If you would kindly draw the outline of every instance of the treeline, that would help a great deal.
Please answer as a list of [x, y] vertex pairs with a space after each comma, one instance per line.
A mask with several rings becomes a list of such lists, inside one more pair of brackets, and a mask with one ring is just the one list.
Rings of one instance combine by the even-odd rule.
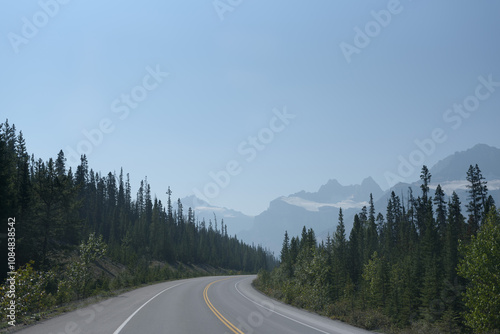
[[[171, 190], [167, 190], [168, 200], [166, 205], [151, 194], [151, 187], [146, 178], [142, 181], [134, 200], [128, 174], [124, 175], [123, 170], [117, 175], [111, 172], [104, 175], [90, 168], [86, 156], [82, 156], [80, 163], [74, 171], [67, 167], [63, 151], [59, 152], [55, 160], [50, 158], [47, 162], [28, 154], [22, 132], [17, 133], [15, 126], [6, 122], [0, 125], [0, 218], [2, 222], [2, 233], [7, 233], [7, 222], [9, 217], [16, 217], [16, 267], [22, 266], [32, 260], [35, 269], [49, 269], [60, 264], [68, 254], [75, 251], [92, 232], [102, 236], [107, 246], [107, 255], [115, 261], [134, 267], [140, 267], [146, 271], [152, 260], [171, 263], [202, 264], [245, 272], [255, 272], [261, 268], [269, 268], [273, 266], [274, 257], [260, 246], [248, 245], [228, 234], [226, 225], [215, 217], [207, 222], [197, 220], [192, 208], [184, 209], [179, 199], [176, 204], [171, 202]], [[1, 278], [7, 273], [6, 261], [2, 261]], [[2, 239], [3, 250], [7, 247]]]
[[468, 188], [468, 200], [466, 217], [462, 212], [460, 200], [455, 191], [447, 202], [440, 184], [432, 196], [429, 186], [432, 176], [425, 165], [421, 171], [421, 194], [415, 198], [410, 187], [406, 196], [399, 197], [393, 191], [388, 201], [385, 216], [380, 213], [376, 214], [372, 196], [367, 207], [354, 217], [353, 227], [347, 239], [343, 215], [340, 208], [337, 228], [333, 236], [318, 244], [313, 230], [304, 228], [301, 236], [290, 238], [285, 232], [280, 265], [271, 272], [262, 271], [256, 284], [265, 292], [294, 305], [310, 309], [335, 318], [343, 320], [368, 329], [383, 329], [387, 331], [398, 331], [402, 329], [412, 333], [452, 333], [469, 332], [471, 328], [478, 332], [498, 332], [500, 324], [500, 213], [496, 211], [492, 197], [487, 195], [487, 184], [477, 166], [471, 166], [467, 172]]

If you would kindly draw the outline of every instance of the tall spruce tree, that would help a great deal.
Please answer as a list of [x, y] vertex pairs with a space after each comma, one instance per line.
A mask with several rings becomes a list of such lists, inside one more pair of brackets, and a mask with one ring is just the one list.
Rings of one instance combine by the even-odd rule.
[[440, 284], [440, 276], [437, 268], [440, 261], [438, 250], [438, 235], [433, 213], [432, 200], [428, 195], [431, 175], [427, 167], [424, 164], [421, 174], [422, 186], [421, 184], [422, 195], [419, 199], [419, 220], [421, 220], [420, 226], [423, 228], [421, 232], [421, 260], [423, 271], [423, 276], [420, 300], [421, 302], [421, 312], [428, 320], [432, 315], [432, 303], [438, 293]]
[[344, 294], [344, 290], [348, 281], [347, 261], [347, 257], [348, 253], [345, 226], [343, 214], [341, 207], [339, 210], [338, 223], [334, 236], [333, 243], [333, 261], [335, 269], [332, 276], [329, 281], [332, 282], [332, 291], [334, 299], [338, 299]]
[[475, 235], [481, 223], [485, 217], [485, 213], [488, 189], [487, 188], [487, 184], [477, 164], [473, 167], [471, 164], [467, 173], [467, 181], [470, 183], [467, 185], [468, 191], [468, 198], [469, 202], [466, 206], [469, 214], [469, 234]]
[[441, 241], [443, 241], [445, 232], [446, 220], [446, 204], [444, 191], [442, 189], [440, 184], [438, 184], [435, 193], [434, 199], [434, 203], [436, 207], [436, 214], [437, 230]]
[[361, 276], [362, 262], [363, 256], [359, 253], [363, 246], [361, 236], [363, 233], [360, 217], [356, 214], [354, 218], [353, 228], [351, 230], [349, 239], [348, 244], [348, 249], [347, 264], [351, 280], [354, 284], [358, 284]]
[[364, 260], [363, 262], [365, 263], [371, 258], [373, 253], [377, 250], [378, 246], [378, 238], [374, 204], [373, 195], [370, 193], [368, 221], [368, 225], [366, 231], [366, 248]]
[[448, 294], [447, 299], [449, 302], [446, 306], [448, 312], [456, 316], [462, 309], [461, 301], [457, 287], [465, 282], [459, 282], [456, 268], [459, 261], [459, 255], [458, 248], [460, 239], [463, 239], [466, 233], [465, 222], [464, 217], [461, 212], [461, 205], [460, 200], [457, 194], [454, 191], [448, 204], [448, 211], [443, 248], [443, 274], [445, 282], [445, 287], [453, 287], [453, 289], [447, 289]]

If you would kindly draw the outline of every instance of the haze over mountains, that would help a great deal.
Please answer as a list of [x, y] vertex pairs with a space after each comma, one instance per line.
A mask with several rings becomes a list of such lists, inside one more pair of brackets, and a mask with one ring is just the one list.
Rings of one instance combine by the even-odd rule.
[[[325, 238], [328, 234], [332, 235], [337, 225], [339, 209], [342, 207], [347, 234], [351, 229], [354, 215], [360, 212], [363, 206], [368, 206], [370, 194], [372, 194], [376, 211], [381, 213], [385, 216], [388, 198], [392, 192], [404, 199], [408, 197], [409, 187], [413, 190], [414, 197], [418, 197], [420, 193], [420, 182], [408, 183], [400, 183], [384, 192], [371, 177], [367, 177], [360, 185], [341, 185], [336, 179], [332, 179], [323, 185], [315, 192], [300, 191], [291, 195], [279, 197], [270, 202], [268, 209], [254, 217], [230, 209], [213, 206], [193, 196], [180, 199], [184, 206], [194, 208], [198, 220], [214, 221], [215, 216], [219, 222], [223, 219], [228, 228], [228, 233], [232, 235], [236, 234], [242, 240], [264, 246], [279, 255], [285, 230], [292, 236], [299, 235], [304, 225], [308, 228], [312, 227], [317, 233], [318, 240]], [[455, 153], [440, 161], [430, 168], [431, 176], [431, 194], [440, 183], [447, 197], [455, 191], [461, 199], [463, 213], [466, 214], [467, 192], [466, 174], [470, 165], [478, 164], [487, 182], [488, 191], [498, 205], [500, 201], [500, 149], [483, 144], [479, 144], [465, 151]]]

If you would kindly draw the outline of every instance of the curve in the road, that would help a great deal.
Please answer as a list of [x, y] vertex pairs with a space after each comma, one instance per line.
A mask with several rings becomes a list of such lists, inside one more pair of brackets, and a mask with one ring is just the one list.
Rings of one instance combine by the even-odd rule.
[[215, 283], [229, 279], [230, 278], [227, 278], [219, 280], [209, 283], [205, 288], [203, 294], [205, 302], [210, 309], [220, 321], [234, 333], [237, 334], [244, 334], [241, 330], [225, 318], [213, 305], [208, 297], [208, 290], [211, 285]]
[[17, 334], [127, 334], [172, 333], [176, 334], [189, 333], [214, 333], [249, 334], [253, 333], [266, 334], [284, 333], [289, 334], [365, 334], [370, 332], [281, 303], [266, 296], [253, 288], [251, 283], [256, 276], [204, 277], [166, 282], [137, 289], [109, 299], [60, 316], [21, 330]]
[[266, 306], [256, 302], [252, 300], [246, 296], [238, 289], [238, 284], [242, 281], [237, 281], [234, 286], [237, 292], [246, 299], [260, 307], [263, 308], [268, 311], [278, 315], [292, 321], [309, 328], [325, 334], [331, 334], [313, 326], [307, 324], [280, 313]]

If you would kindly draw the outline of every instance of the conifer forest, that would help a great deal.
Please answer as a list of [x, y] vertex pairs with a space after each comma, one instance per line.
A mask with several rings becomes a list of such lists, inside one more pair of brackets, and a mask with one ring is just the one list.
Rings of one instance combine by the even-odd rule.
[[493, 199], [488, 193], [487, 183], [478, 165], [474, 165], [467, 170], [468, 192], [466, 203], [466, 212], [462, 212], [460, 199], [455, 192], [447, 202], [439, 184], [433, 193], [430, 189], [431, 174], [426, 166], [421, 169], [421, 193], [391, 194], [385, 214], [375, 212], [373, 199], [370, 195], [369, 205], [355, 215], [352, 230], [347, 237], [342, 209], [339, 210], [338, 223], [334, 235], [328, 236], [326, 241], [317, 242], [314, 230], [303, 228], [301, 236], [290, 236], [285, 232], [280, 258], [280, 265], [271, 272], [261, 271], [257, 283], [261, 290], [282, 301], [372, 330], [383, 329], [388, 332], [429, 333], [498, 332], [500, 325], [500, 212], [496, 210]]
[[[254, 285], [263, 292], [281, 301], [367, 329], [391, 333], [499, 333], [500, 324], [500, 216], [479, 165], [471, 165], [465, 172], [468, 198], [459, 198], [455, 192], [448, 198], [439, 184], [431, 189], [432, 176], [426, 165], [421, 168], [419, 193], [390, 193], [385, 212], [376, 212], [373, 197], [367, 199], [369, 204], [355, 215], [351, 232], [347, 233], [342, 208], [332, 220], [336, 232], [320, 241], [313, 229], [304, 227], [300, 236], [292, 236], [285, 232], [279, 260], [261, 245], [249, 245], [228, 233], [228, 226], [214, 215], [213, 220], [198, 219], [193, 208], [185, 208], [170, 188], [166, 189], [167, 203], [162, 203], [154, 194], [146, 176], [133, 192], [129, 174], [122, 170], [105, 173], [93, 170], [84, 154], [75, 170], [68, 166], [62, 149], [54, 158], [44, 161], [27, 152], [24, 135], [7, 121], [0, 126], [0, 216], [4, 238], [0, 240], [2, 249], [15, 256], [15, 263], [1, 261], [2, 289], [0, 293], [3, 319], [8, 300], [8, 272], [17, 271], [17, 307], [20, 316], [32, 317], [56, 306], [93, 296], [148, 283], [208, 274], [258, 273]], [[9, 242], [11, 235], [16, 237], [15, 245]], [[111, 273], [111, 267], [120, 269]]]
[[[9, 269], [7, 261], [1, 261], [2, 282], [6, 277], [6, 272], [17, 270], [17, 292], [18, 310], [25, 314], [36, 313], [50, 306], [90, 296], [104, 291], [161, 280], [201, 275], [199, 271], [188, 269], [193, 265], [208, 266], [215, 269], [220, 268], [226, 273], [252, 273], [264, 268], [270, 269], [274, 264], [274, 257], [260, 246], [249, 245], [228, 234], [227, 225], [215, 216], [212, 221], [198, 220], [193, 208], [183, 208], [181, 201], [172, 199], [172, 189], [165, 189], [169, 200], [164, 204], [152, 194], [151, 187], [146, 178], [140, 182], [137, 192], [133, 193], [128, 174], [111, 172], [105, 174], [92, 170], [85, 155], [75, 170], [67, 168], [63, 150], [56, 157], [43, 161], [28, 153], [22, 131], [17, 132], [15, 126], [6, 122], [0, 125], [0, 213], [2, 224], [2, 233], [6, 236], [14, 230], [16, 238], [15, 248], [10, 249], [15, 256], [15, 268]], [[95, 273], [95, 266], [103, 266], [96, 260], [103, 259], [127, 268], [114, 277]], [[3, 304], [9, 300], [5, 296], [6, 283], [2, 292], [2, 312], [6, 311]], [[2, 251], [5, 255], [8, 247], [7, 239], [1, 239]]]

